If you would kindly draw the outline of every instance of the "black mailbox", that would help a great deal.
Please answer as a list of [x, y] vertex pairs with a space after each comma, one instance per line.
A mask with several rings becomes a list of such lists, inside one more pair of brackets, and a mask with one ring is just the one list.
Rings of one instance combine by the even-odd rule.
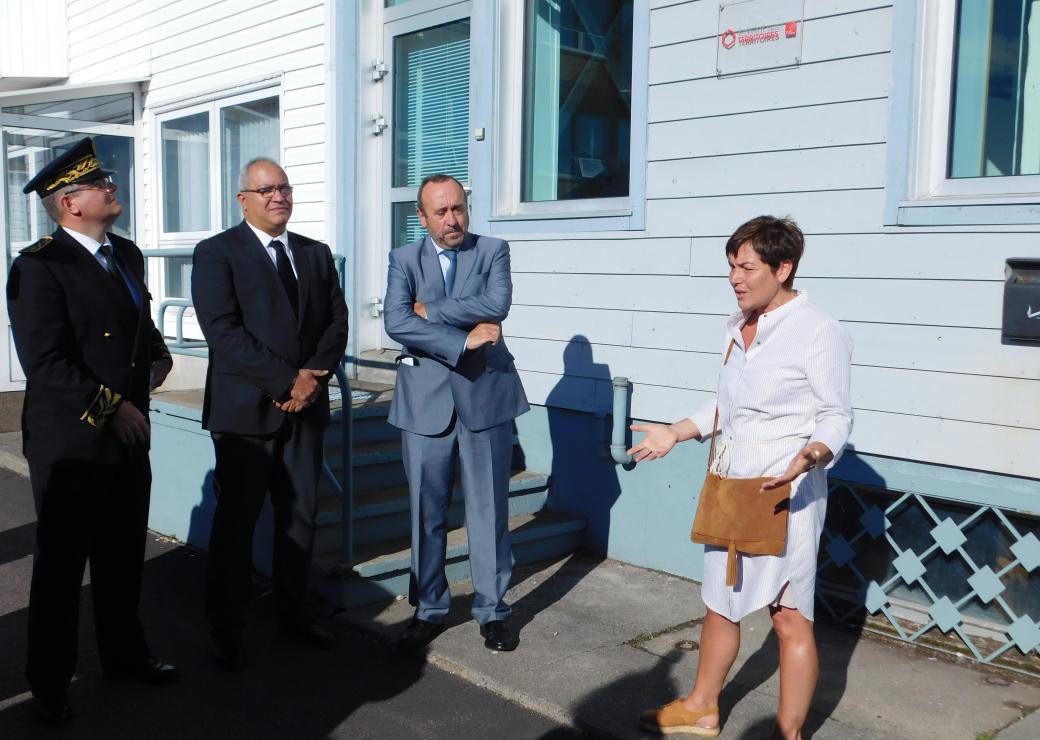
[[1007, 259], [1006, 264], [1002, 332], [1002, 341], [1007, 344], [1036, 344], [1040, 347], [1040, 259]]

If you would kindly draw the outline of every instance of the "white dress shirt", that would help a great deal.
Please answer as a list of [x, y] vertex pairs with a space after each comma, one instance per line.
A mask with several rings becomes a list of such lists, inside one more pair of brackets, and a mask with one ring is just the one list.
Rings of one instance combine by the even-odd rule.
[[[717, 398], [690, 416], [705, 440], [710, 439], [716, 407], [720, 414], [713, 470], [726, 477], [749, 478], [780, 475], [805, 444], [819, 442], [827, 446], [838, 460], [852, 429], [850, 386], [852, 340], [841, 324], [809, 302], [807, 294], [801, 291], [793, 300], [760, 317], [753, 344], [746, 349], [740, 331], [746, 317], [739, 311], [727, 321], [726, 346], [733, 342], [732, 353], [720, 372]], [[706, 606], [733, 621], [774, 602], [783, 585], [787, 582], [802, 615], [812, 621], [817, 553], [826, 513], [827, 484], [825, 467], [819, 467], [793, 481], [786, 550], [781, 556], [741, 556], [735, 588], [725, 586], [727, 550], [713, 547], [705, 548], [703, 596]]]
[[247, 221], [245, 222], [256, 235], [265, 249], [277, 269], [277, 251], [269, 245], [273, 241], [278, 241], [282, 244], [294, 274], [298, 279], [298, 274], [296, 269], [292, 252], [289, 246], [288, 234], [286, 230], [276, 236], [272, 236], [262, 231]]
[[99, 242], [93, 238], [64, 226], [61, 227], [74, 239], [90, 252], [99, 263], [103, 267], [107, 270], [108, 266], [107, 258], [99, 251], [103, 245], [111, 243], [106, 234], [104, 242]]

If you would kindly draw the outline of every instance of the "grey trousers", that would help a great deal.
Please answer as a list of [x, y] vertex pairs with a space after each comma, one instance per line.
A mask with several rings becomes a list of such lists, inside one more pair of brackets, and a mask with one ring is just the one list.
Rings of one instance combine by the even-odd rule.
[[508, 526], [508, 494], [513, 436], [510, 422], [476, 432], [466, 429], [458, 419], [442, 435], [428, 436], [402, 431], [403, 458], [410, 491], [412, 530], [411, 534], [412, 556], [409, 600], [416, 608], [416, 616], [426, 621], [441, 622], [449, 611], [450, 593], [445, 573], [447, 534], [447, 517], [454, 480], [458, 469], [464, 499], [471, 573], [475, 591], [472, 614], [479, 624], [508, 618], [511, 609], [503, 600], [511, 579], [512, 566]]

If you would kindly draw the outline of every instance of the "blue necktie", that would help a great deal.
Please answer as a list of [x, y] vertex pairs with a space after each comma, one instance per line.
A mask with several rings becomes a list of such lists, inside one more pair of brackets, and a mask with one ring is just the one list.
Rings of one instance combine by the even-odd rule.
[[440, 253], [448, 259], [449, 263], [444, 274], [444, 279], [445, 293], [446, 297], [451, 297], [454, 285], [456, 266], [456, 262], [458, 254], [456, 249], [445, 249]]

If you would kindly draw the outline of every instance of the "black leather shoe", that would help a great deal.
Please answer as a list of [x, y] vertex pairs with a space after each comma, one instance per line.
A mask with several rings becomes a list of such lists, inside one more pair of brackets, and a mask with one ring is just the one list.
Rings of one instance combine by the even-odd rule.
[[519, 635], [509, 628], [505, 621], [494, 620], [480, 626], [480, 635], [485, 638], [484, 644], [488, 649], [496, 651], [513, 651], [519, 646]]
[[318, 649], [327, 650], [336, 647], [336, 641], [333, 635], [315, 623], [283, 623], [280, 628], [280, 635], [283, 640]]
[[415, 651], [425, 648], [445, 629], [445, 624], [438, 622], [432, 622], [415, 617], [399, 637], [397, 643], [398, 648], [411, 651]]
[[111, 667], [105, 670], [105, 677], [113, 679], [127, 679], [155, 685], [163, 685], [178, 681], [180, 677], [180, 670], [175, 666], [151, 657], [139, 662]]
[[49, 726], [60, 726], [68, 724], [72, 719], [72, 711], [66, 694], [62, 692], [54, 695], [34, 695], [33, 702], [33, 711], [34, 717], [39, 723]]
[[245, 670], [248, 664], [247, 657], [241, 635], [237, 634], [213, 634], [213, 654], [214, 660], [219, 667], [229, 672], [239, 672]]

